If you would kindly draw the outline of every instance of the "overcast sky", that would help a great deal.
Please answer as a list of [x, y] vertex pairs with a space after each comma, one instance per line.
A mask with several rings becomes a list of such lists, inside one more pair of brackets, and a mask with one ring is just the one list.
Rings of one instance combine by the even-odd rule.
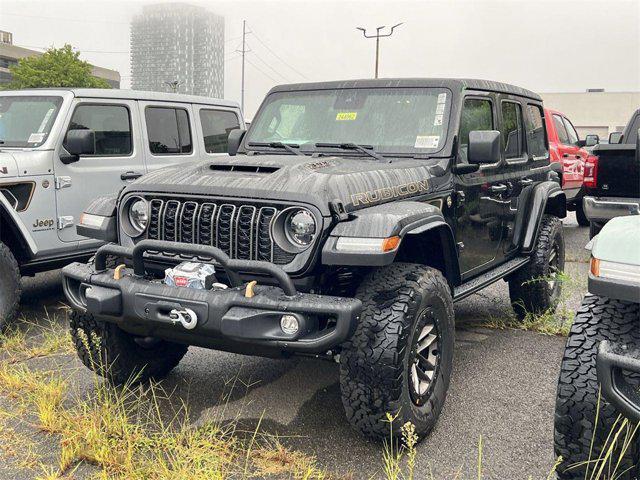
[[[239, 49], [243, 18], [253, 33], [247, 36], [249, 48], [246, 84], [246, 117], [251, 118], [265, 93], [275, 84], [302, 81], [373, 77], [375, 40], [364, 40], [357, 28], [403, 23], [392, 37], [381, 40], [380, 77], [473, 77], [504, 81], [540, 92], [571, 92], [603, 87], [608, 91], [640, 91], [640, 0], [562, 1], [428, 1], [277, 1], [263, 2], [235, 0], [231, 1], [186, 2], [201, 5], [225, 17], [225, 98], [239, 101], [241, 60], [234, 50]], [[122, 87], [127, 88], [130, 80], [129, 55], [129, 20], [142, 8], [142, 2], [88, 0], [82, 1], [18, 1], [0, 0], [0, 29], [14, 32], [14, 44], [34, 47], [61, 46], [68, 42], [82, 52], [82, 57], [94, 64], [119, 70], [123, 78]]]

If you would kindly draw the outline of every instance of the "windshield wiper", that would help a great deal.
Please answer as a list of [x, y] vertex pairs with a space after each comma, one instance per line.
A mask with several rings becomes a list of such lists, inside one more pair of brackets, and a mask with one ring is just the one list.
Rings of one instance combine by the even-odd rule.
[[249, 142], [247, 146], [266, 147], [277, 148], [284, 149], [293, 154], [301, 156], [308, 156], [299, 150], [300, 146], [296, 144], [286, 144], [282, 142]]
[[355, 150], [377, 159], [378, 160], [384, 162], [390, 161], [380, 154], [373, 150], [374, 147], [370, 145], [357, 144], [353, 143], [324, 143], [320, 142], [315, 144], [315, 147], [320, 148], [337, 148], [345, 150]]

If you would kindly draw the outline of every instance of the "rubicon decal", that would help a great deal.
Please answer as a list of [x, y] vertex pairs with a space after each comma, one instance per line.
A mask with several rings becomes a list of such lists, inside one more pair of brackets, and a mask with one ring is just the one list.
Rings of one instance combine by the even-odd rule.
[[402, 197], [418, 193], [424, 193], [429, 191], [429, 185], [427, 180], [421, 180], [423, 181], [412, 182], [405, 184], [391, 187], [387, 187], [365, 192], [353, 194], [350, 196], [354, 206], [362, 205], [366, 205], [379, 202], [385, 200]]

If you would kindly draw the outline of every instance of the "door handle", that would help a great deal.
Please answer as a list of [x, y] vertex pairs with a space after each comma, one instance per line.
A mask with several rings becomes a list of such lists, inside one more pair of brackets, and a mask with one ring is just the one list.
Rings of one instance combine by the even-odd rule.
[[130, 180], [134, 180], [142, 176], [143, 174], [138, 172], [130, 171], [121, 174], [120, 178], [124, 181]]
[[489, 187], [490, 192], [495, 193], [502, 193], [506, 192], [508, 188], [507, 185], [501, 184], [497, 184], [499, 185], [493, 185]]

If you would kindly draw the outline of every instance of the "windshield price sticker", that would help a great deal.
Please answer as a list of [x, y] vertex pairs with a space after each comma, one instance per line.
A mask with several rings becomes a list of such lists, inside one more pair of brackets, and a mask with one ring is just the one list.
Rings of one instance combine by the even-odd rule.
[[420, 135], [416, 137], [414, 148], [432, 148], [430, 149], [438, 148], [440, 138], [441, 137], [437, 135], [433, 136], [420, 136]]
[[31, 133], [31, 134], [28, 139], [28, 143], [39, 143], [43, 141], [46, 135], [45, 133]]
[[437, 103], [440, 104], [444, 104], [446, 101], [447, 94], [445, 93], [440, 93], [439, 95], [438, 93]]
[[444, 114], [445, 106], [445, 104], [443, 103], [438, 103], [436, 107], [436, 115], [440, 115]]
[[336, 121], [351, 121], [356, 120], [357, 116], [357, 112], [338, 112], [336, 115]]
[[443, 121], [443, 114], [437, 114], [435, 115], [434, 124], [432, 125], [437, 126], [442, 125]]

